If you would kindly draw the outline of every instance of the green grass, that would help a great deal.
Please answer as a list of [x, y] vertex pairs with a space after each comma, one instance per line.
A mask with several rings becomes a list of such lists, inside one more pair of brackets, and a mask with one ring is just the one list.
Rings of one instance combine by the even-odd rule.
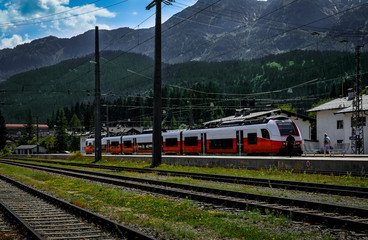
[[10, 176], [35, 187], [42, 190], [50, 192], [57, 197], [62, 198], [76, 205], [104, 215], [114, 220], [119, 221], [125, 224], [137, 225], [148, 228], [155, 237], [166, 239], [299, 239], [300, 237], [311, 239], [319, 237], [319, 234], [301, 232], [291, 233], [287, 231], [291, 226], [291, 222], [289, 218], [270, 213], [262, 215], [257, 211], [242, 211], [238, 214], [222, 212], [211, 209], [206, 209], [187, 199], [182, 201], [149, 195], [143, 195], [123, 192], [121, 189], [104, 185], [87, 183], [82, 180], [68, 178], [51, 175], [41, 172], [0, 164], [0, 173], [6, 175]]
[[[292, 170], [280, 170], [276, 168], [252, 170], [241, 168], [231, 168], [209, 167], [198, 167], [175, 165], [161, 164], [160, 166], [154, 169], [163, 170], [185, 172], [192, 172], [209, 174], [226, 175], [242, 177], [246, 177], [268, 179], [283, 180], [307, 182], [327, 184], [343, 185], [347, 186], [368, 187], [368, 177], [356, 176], [358, 177], [352, 176], [348, 171], [345, 175], [341, 176], [318, 174], [297, 173]], [[123, 161], [111, 158], [105, 158], [103, 157], [101, 161], [96, 164], [101, 165], [105, 165], [138, 168], [145, 168], [150, 169], [151, 163], [143, 161], [127, 160]], [[57, 161], [63, 161], [72, 163], [91, 163], [95, 160], [87, 157], [86, 157], [81, 154], [73, 154], [66, 160], [54, 160]], [[44, 158], [39, 160], [45, 160]], [[46, 160], [52, 160], [51, 158]]]
[[[364, 187], [368, 187], [368, 178], [359, 176], [357, 177], [352, 176], [347, 171], [346, 175], [341, 176], [318, 174], [296, 173], [292, 170], [280, 170], [276, 168], [269, 169], [253, 170], [238, 168], [203, 167], [198, 167], [163, 164], [154, 169], [172, 171], [193, 172], [210, 174], [227, 175], [243, 177], [247, 177], [269, 179], [282, 180], [297, 181], [340, 185]], [[142, 161], [128, 160], [123, 161], [109, 158], [104, 158], [97, 164], [102, 165], [106, 165], [139, 168], [150, 168], [151, 163]], [[70, 162], [87, 163], [91, 163], [93, 160], [87, 158], [82, 156], [83, 157], [76, 158]]]

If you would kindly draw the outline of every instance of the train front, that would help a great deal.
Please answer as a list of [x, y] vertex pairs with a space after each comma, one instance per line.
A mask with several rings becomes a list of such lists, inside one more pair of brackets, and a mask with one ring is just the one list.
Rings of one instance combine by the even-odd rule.
[[274, 121], [278, 128], [280, 135], [280, 139], [282, 142], [282, 146], [279, 150], [280, 154], [284, 155], [287, 154], [287, 143], [286, 139], [290, 133], [290, 131], [295, 139], [295, 140], [292, 151], [293, 155], [301, 155], [302, 153], [302, 148], [301, 150], [302, 142], [302, 137], [300, 133], [300, 131], [298, 127], [293, 121], [288, 118], [285, 117], [275, 118]]

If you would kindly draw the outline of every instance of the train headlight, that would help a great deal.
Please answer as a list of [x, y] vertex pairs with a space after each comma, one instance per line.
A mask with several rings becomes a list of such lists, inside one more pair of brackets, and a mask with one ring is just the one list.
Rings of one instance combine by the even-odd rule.
[[296, 145], [300, 145], [302, 143], [297, 141], [296, 144]]
[[286, 146], [287, 144], [287, 142], [283, 142], [283, 146]]

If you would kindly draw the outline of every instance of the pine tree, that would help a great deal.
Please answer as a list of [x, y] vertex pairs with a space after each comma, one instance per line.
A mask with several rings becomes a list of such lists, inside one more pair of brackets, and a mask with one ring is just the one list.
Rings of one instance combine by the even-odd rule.
[[56, 134], [56, 150], [60, 152], [61, 151], [66, 150], [67, 146], [67, 123], [68, 125], [64, 110], [61, 110], [59, 114], [57, 122], [55, 136]]
[[81, 123], [79, 119], [76, 114], [74, 114], [71, 119], [69, 125], [73, 133], [75, 132], [79, 132], [81, 128]]
[[33, 123], [33, 119], [32, 115], [31, 110], [29, 110], [27, 118], [27, 122], [24, 126], [24, 130], [22, 136], [23, 141], [22, 142], [21, 144], [28, 144], [28, 141], [31, 141], [35, 135], [36, 131], [34, 126]]

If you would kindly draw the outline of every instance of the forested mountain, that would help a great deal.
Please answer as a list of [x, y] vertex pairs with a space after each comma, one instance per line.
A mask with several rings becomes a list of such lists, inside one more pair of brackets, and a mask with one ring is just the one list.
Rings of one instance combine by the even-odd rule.
[[[244, 106], [259, 110], [273, 108], [279, 105], [290, 104], [300, 113], [319, 100], [347, 94], [347, 89], [353, 86], [355, 67], [355, 54], [335, 52], [298, 51], [300, 50], [277, 55], [271, 55], [260, 59], [217, 62], [190, 62], [163, 66], [163, 97], [164, 121], [167, 126], [173, 126], [182, 123], [188, 124], [191, 110], [196, 123], [234, 114], [235, 109]], [[76, 112], [81, 121], [85, 120], [84, 116], [87, 110], [90, 118], [93, 114], [94, 84], [94, 65], [89, 62], [94, 56], [88, 56], [83, 58], [68, 60], [56, 65], [18, 74], [0, 85], [2, 100], [1, 110], [8, 123], [23, 122], [29, 110], [43, 122], [55, 120], [56, 112], [63, 107], [69, 119]], [[121, 121], [141, 125], [151, 119], [152, 111], [153, 61], [146, 56], [122, 52], [109, 52], [101, 53], [101, 83], [103, 103], [102, 111], [104, 115], [108, 104], [110, 121]], [[368, 69], [368, 54], [364, 52], [361, 56], [361, 69], [363, 86], [368, 85], [367, 73]]]
[[[162, 31], [163, 61], [169, 64], [181, 63], [192, 61], [209, 61], [248, 60], [275, 54], [283, 53], [298, 49], [307, 50], [341, 50], [353, 52], [356, 45], [364, 43], [368, 41], [366, 30], [368, 26], [367, 14], [368, 10], [368, 0], [270, 0], [266, 1], [248, 0], [198, 0], [197, 3], [175, 15], [163, 24]], [[69, 39], [61, 39], [51, 36], [18, 46], [13, 49], [6, 49], [0, 50], [0, 82], [13, 75], [24, 71], [55, 64], [67, 59], [83, 57], [94, 52], [94, 31], [90, 31]], [[100, 31], [100, 49], [132, 52], [152, 57], [154, 52], [154, 28], [144, 29], [137, 29], [122, 28], [109, 31], [105, 30]]]

